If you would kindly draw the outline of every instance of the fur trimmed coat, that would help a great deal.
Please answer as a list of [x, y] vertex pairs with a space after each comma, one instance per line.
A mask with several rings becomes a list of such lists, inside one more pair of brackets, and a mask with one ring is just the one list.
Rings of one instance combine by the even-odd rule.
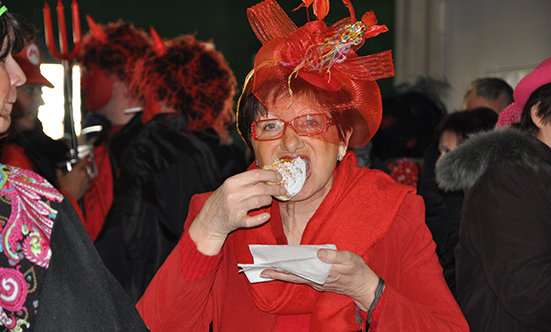
[[469, 324], [472, 331], [551, 331], [551, 149], [540, 141], [515, 129], [508, 128], [480, 134], [471, 138], [459, 147], [442, 158], [437, 167], [437, 180], [442, 188], [453, 190], [461, 189], [466, 192], [461, 219], [458, 244], [455, 249], [458, 302]]

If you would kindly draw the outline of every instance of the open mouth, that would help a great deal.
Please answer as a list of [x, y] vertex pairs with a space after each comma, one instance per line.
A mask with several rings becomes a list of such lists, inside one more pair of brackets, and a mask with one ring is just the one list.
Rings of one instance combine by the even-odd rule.
[[306, 179], [308, 179], [312, 172], [311, 167], [311, 162], [309, 157], [305, 155], [295, 155], [291, 156], [284, 156], [278, 159], [281, 159], [279, 160], [287, 159], [292, 160], [297, 158], [301, 158], [305, 162], [306, 166]]
[[281, 182], [277, 184], [283, 185], [288, 192], [284, 195], [274, 197], [280, 200], [287, 201], [299, 193], [304, 185], [308, 175], [308, 171], [310, 168], [310, 163], [308, 158], [303, 158], [300, 156], [286, 156], [279, 159], [275, 159], [272, 164], [263, 166], [264, 169], [271, 169], [276, 170], [281, 174], [282, 178]]

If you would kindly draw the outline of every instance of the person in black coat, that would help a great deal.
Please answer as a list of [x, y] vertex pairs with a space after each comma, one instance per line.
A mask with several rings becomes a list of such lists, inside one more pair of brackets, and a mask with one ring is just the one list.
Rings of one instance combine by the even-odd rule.
[[236, 82], [231, 70], [220, 53], [215, 50], [213, 44], [196, 40], [193, 36], [187, 35], [168, 41], [162, 41], [152, 32], [157, 41], [156, 52], [149, 55], [141, 65], [134, 83], [144, 101], [145, 106], [142, 117], [144, 126], [138, 136], [131, 141], [120, 160], [120, 173], [115, 182], [114, 200], [103, 229], [95, 243], [97, 249], [104, 262], [132, 298], [137, 302], [162, 263], [177, 244], [182, 233], [190, 199], [195, 194], [215, 190], [228, 177], [246, 169], [244, 153], [231, 143], [229, 129], [234, 124], [233, 101]]
[[15, 54], [14, 58], [25, 74], [27, 81], [21, 86], [17, 88], [17, 99], [13, 106], [11, 117], [11, 124], [6, 138], [2, 147], [1, 162], [5, 164], [28, 169], [42, 176], [64, 193], [72, 196], [77, 200], [83, 196], [88, 187], [90, 180], [84, 160], [67, 171], [65, 162], [70, 159], [68, 144], [62, 140], [55, 140], [45, 134], [42, 122], [38, 118], [39, 107], [43, 105], [42, 91], [43, 87], [53, 88], [54, 86], [41, 74], [40, 67], [42, 60], [41, 53], [36, 43], [30, 41], [21, 52]]
[[512, 113], [505, 110], [500, 114], [521, 113], [519, 128], [503, 128], [474, 137], [442, 158], [437, 167], [437, 180], [442, 188], [466, 191], [459, 234], [459, 241], [455, 250], [458, 302], [469, 324], [472, 331], [551, 331], [551, 295], [551, 196], [551, 57], [519, 82], [515, 90], [515, 102], [509, 106]]
[[[128, 296], [102, 263], [79, 218], [68, 200], [43, 177], [29, 170], [0, 164], [0, 235], [2, 239], [0, 254], [0, 281], [2, 285], [0, 300], [0, 325], [2, 330], [46, 332], [61, 331], [148, 331]], [[17, 95], [16, 88], [25, 84], [25, 74], [12, 55], [21, 50], [28, 39], [29, 34], [0, 1], [0, 39], [3, 45], [0, 52], [0, 134], [6, 133], [11, 121], [10, 115]]]
[[419, 194], [424, 198], [426, 205], [426, 221], [437, 247], [436, 252], [443, 269], [444, 276], [451, 291], [456, 297], [455, 276], [455, 261], [453, 251], [457, 243], [463, 199], [464, 195], [462, 191], [445, 191], [437, 187], [435, 178], [431, 176], [432, 183], [424, 178], [428, 174], [434, 174], [434, 168], [438, 161], [465, 141], [473, 134], [493, 129], [498, 119], [498, 115], [491, 108], [479, 108], [469, 111], [460, 111], [449, 114], [442, 119], [435, 131], [435, 141], [438, 147], [436, 152], [425, 154], [431, 157], [425, 161], [425, 167], [421, 176], [422, 180], [418, 189]]

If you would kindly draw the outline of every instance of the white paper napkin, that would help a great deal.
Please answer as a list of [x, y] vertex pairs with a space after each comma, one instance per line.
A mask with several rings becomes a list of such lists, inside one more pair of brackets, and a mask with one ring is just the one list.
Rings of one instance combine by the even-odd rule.
[[335, 244], [327, 244], [325, 245], [249, 245], [250, 251], [253, 257], [254, 264], [238, 264], [238, 267], [242, 268], [241, 272], [245, 273], [250, 283], [270, 281], [274, 279], [260, 277], [260, 273], [266, 269], [273, 269], [277, 268], [289, 272], [306, 279], [319, 284], [324, 284], [333, 265], [321, 261], [317, 256], [318, 249], [332, 249], [336, 250]]

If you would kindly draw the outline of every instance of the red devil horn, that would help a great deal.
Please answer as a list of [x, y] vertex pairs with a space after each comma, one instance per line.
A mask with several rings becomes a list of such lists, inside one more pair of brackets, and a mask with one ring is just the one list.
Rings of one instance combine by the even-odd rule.
[[159, 35], [153, 27], [154, 26], [150, 26], [150, 29], [151, 35], [154, 41], [154, 48], [157, 55], [162, 56], [166, 54], [168, 50], [167, 46]]
[[106, 32], [95, 22], [93, 20], [89, 15], [85, 15], [91, 32], [95, 39], [96, 39], [104, 43], [106, 43], [108, 38]]

